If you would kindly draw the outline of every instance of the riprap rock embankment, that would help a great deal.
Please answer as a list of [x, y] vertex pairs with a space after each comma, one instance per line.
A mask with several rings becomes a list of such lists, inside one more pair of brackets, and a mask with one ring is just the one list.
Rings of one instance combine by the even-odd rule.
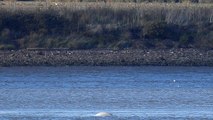
[[186, 49], [172, 49], [168, 50], [29, 50], [7, 51], [0, 51], [0, 66], [67, 66], [80, 65], [103, 66], [109, 66], [114, 65], [112, 66], [122, 65], [126, 66], [127, 65], [144, 65], [167, 66], [213, 66], [213, 50], [208, 50]]

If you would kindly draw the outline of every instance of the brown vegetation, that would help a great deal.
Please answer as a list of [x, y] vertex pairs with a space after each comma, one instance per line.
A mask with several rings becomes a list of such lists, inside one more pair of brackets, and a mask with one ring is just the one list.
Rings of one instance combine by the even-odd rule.
[[42, 2], [18, 2], [14, 5], [12, 5], [6, 2], [7, 3], [1, 3], [0, 12], [0, 49], [12, 49], [35, 48], [59, 48], [82, 49], [92, 49], [96, 48], [119, 49], [131, 48], [135, 49], [154, 48], [162, 49], [169, 48], [204, 48], [213, 49], [213, 4], [198, 4], [150, 3], [136, 3], [138, 4], [130, 3], [88, 3], [84, 2], [80, 3], [64, 3], [52, 2], [48, 3]]
[[106, 2], [104, 3], [109, 2], [133, 2], [137, 3], [148, 2], [160, 2], [164, 3], [164, 2], [168, 3], [172, 2], [179, 3], [185, 3], [183, 2], [187, 3], [185, 2], [192, 3], [213, 3], [213, 1], [211, 0], [0, 0], [1, 1], [44, 1], [59, 2]]

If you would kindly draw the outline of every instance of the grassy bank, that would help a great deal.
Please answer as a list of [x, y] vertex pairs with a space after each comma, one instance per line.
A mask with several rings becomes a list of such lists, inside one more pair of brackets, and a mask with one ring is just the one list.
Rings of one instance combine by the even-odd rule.
[[[57, 2], [133, 2], [137, 3], [150, 2], [160, 2], [164, 3], [165, 2], [170, 3], [172, 2], [175, 3], [173, 2], [178, 3], [182, 3], [186, 2], [197, 3], [213, 3], [213, 1], [211, 0], [49, 0], [47, 1]], [[45, 1], [47, 0], [16, 0], [19, 1]]]
[[59, 48], [82, 49], [92, 49], [96, 48], [119, 49], [131, 48], [135, 49], [154, 48], [160, 49], [169, 48], [198, 48], [213, 49], [213, 4], [176, 4], [172, 3], [168, 4], [152, 3], [143, 3], [139, 4], [129, 3], [85, 3], [87, 2], [79, 3], [48, 3], [50, 4], [39, 2], [19, 2], [15, 4], [7, 3], [2, 3], [0, 9], [0, 49], [13, 49], [36, 48]]

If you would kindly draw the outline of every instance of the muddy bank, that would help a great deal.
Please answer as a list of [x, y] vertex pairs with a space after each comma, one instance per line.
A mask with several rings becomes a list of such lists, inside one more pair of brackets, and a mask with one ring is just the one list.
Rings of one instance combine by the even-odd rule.
[[167, 66], [213, 66], [213, 50], [207, 50], [209, 51], [204, 50], [188, 49], [172, 49], [170, 50], [118, 50], [120, 51], [114, 50], [78, 50], [74, 51], [68, 50], [29, 50], [7, 51], [0, 51], [0, 66], [64, 66], [69, 65], [67, 66], [78, 65], [104, 66], [117, 65], [144, 65]]

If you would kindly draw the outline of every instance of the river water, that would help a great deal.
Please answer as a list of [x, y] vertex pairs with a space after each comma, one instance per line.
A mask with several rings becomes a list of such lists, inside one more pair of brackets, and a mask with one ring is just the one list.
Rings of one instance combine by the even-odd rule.
[[[55, 120], [106, 120], [139, 120], [143, 119], [156, 120], [187, 119], [198, 120], [202, 119], [209, 120], [213, 119], [213, 67], [127, 67], [91, 67], [76, 67], [0, 67], [0, 119], [3, 120]], [[111, 113], [113, 115], [109, 117], [94, 117], [95, 114], [102, 111]]]

